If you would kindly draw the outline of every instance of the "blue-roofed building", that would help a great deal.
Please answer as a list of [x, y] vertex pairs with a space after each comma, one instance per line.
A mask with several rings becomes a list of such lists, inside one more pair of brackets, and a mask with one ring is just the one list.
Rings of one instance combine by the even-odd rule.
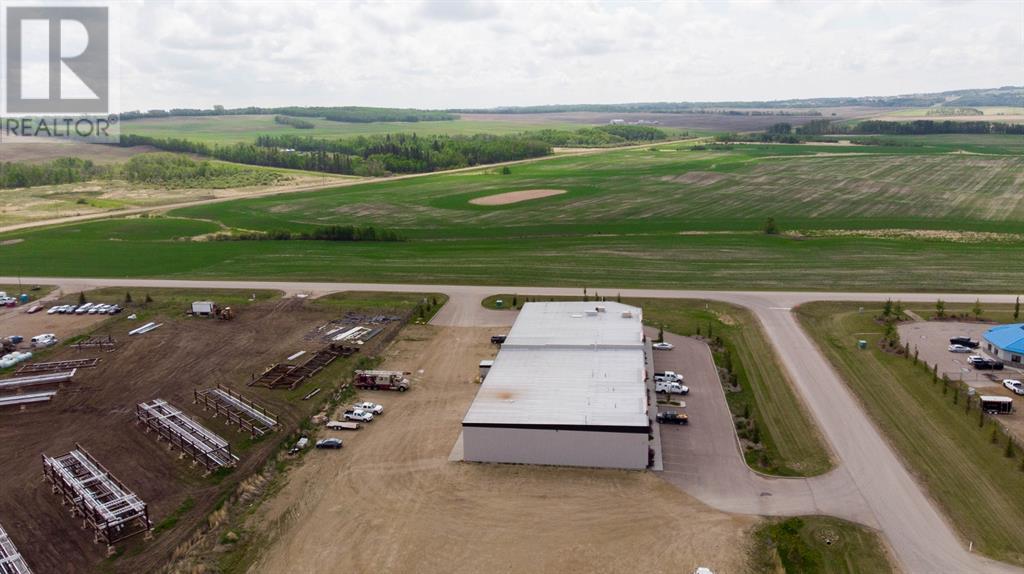
[[1024, 323], [1016, 323], [994, 327], [988, 330], [983, 336], [983, 347], [989, 354], [1005, 363], [1018, 367], [1024, 367]]

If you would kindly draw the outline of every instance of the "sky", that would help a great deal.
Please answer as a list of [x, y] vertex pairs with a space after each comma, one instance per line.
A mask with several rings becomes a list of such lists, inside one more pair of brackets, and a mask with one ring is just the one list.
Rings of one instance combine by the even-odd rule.
[[394, 2], [174, 2], [161, 0], [117, 4], [121, 110], [179, 107], [317, 105], [352, 105], [431, 108], [458, 108], [545, 104], [749, 100], [918, 93], [1024, 84], [1024, 0], [989, 2], [796, 1], [734, 2]]

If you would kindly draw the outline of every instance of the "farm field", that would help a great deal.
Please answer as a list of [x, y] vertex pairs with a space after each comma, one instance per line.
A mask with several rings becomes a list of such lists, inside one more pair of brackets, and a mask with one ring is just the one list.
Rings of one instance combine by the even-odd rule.
[[[965, 115], [945, 114], [938, 112], [933, 108], [913, 108], [883, 113], [870, 119], [893, 121], [903, 121], [920, 119], [938, 121], [983, 121], [1020, 123], [1024, 122], [1024, 107], [1000, 106], [966, 106], [981, 111], [983, 115]], [[955, 101], [947, 107], [956, 108]]]
[[[348, 183], [362, 178], [330, 174], [316, 174], [295, 170], [273, 169], [284, 176], [277, 181], [263, 185], [229, 185], [216, 188], [194, 187], [189, 188], [160, 186], [143, 183], [131, 183], [122, 179], [103, 180], [2, 190], [6, 201], [0, 208], [0, 226], [14, 225], [38, 221], [145, 208], [196, 201], [242, 197], [254, 195], [280, 193], [323, 186], [332, 183]], [[251, 170], [262, 170], [267, 168], [247, 166]]]
[[[119, 346], [114, 352], [80, 351], [69, 346], [76, 338], [45, 352], [45, 361], [100, 357], [97, 367], [80, 369], [49, 404], [6, 410], [0, 428], [0, 453], [6, 461], [0, 508], [6, 529], [33, 569], [38, 572], [74, 571], [135, 572], [157, 570], [216, 509], [226, 515], [229, 495], [244, 482], [249, 495], [260, 493], [260, 482], [249, 480], [289, 442], [300, 425], [346, 377], [356, 362], [381, 350], [424, 295], [353, 293], [316, 301], [276, 298], [276, 293], [247, 291], [193, 291], [154, 289], [132, 291], [134, 301], [124, 313], [104, 320], [94, 316], [83, 334], [113, 335]], [[150, 518], [156, 526], [152, 542], [138, 537], [119, 544], [117, 556], [106, 559], [104, 546], [97, 544], [40, 479], [40, 453], [57, 456], [74, 448], [78, 442], [149, 505]], [[403, 318], [381, 326], [385, 330], [354, 356], [338, 360], [292, 391], [246, 386], [252, 375], [300, 350], [315, 351], [324, 345], [310, 334], [330, 320], [343, 318], [349, 311], [365, 315], [389, 314]], [[205, 476], [134, 423], [134, 405], [160, 397], [167, 400], [230, 442], [240, 461], [237, 469]], [[209, 388], [221, 383], [259, 402], [279, 416], [282, 430], [254, 440], [193, 403], [193, 389]], [[182, 312], [193, 299], [211, 298], [236, 310], [234, 322], [185, 317]], [[106, 289], [85, 293], [90, 301], [123, 303], [125, 289]], [[127, 337], [127, 331], [148, 321], [160, 321], [164, 326], [139, 337]], [[318, 385], [328, 391], [305, 403], [300, 398]], [[77, 294], [65, 294], [64, 302], [77, 302]], [[38, 321], [48, 321], [46, 314], [26, 316]], [[140, 316], [135, 322], [125, 318], [130, 311]], [[72, 321], [82, 317], [51, 316]], [[154, 301], [142, 303], [148, 294]]]
[[[717, 365], [731, 364], [740, 390], [726, 392], [726, 398], [733, 416], [740, 417], [747, 411], [761, 432], [763, 451], [749, 450], [745, 452], [746, 464], [759, 472], [781, 476], [813, 476], [822, 474], [832, 469], [829, 453], [818, 431], [794, 390], [758, 322], [747, 309], [716, 301], [623, 298], [623, 303], [643, 308], [645, 325], [682, 335], [697, 335], [698, 331], [711, 340], [720, 337], [730, 356], [727, 362], [723, 350], [712, 351]], [[572, 297], [536, 297], [529, 294], [499, 294], [487, 298], [482, 303], [486, 308], [496, 309], [495, 301], [501, 299], [505, 309], [510, 309], [513, 302], [556, 300], [580, 300]], [[591, 293], [611, 299], [616, 293]]]
[[[964, 540], [973, 542], [974, 549], [996, 559], [1024, 565], [1024, 555], [1020, 542], [1024, 534], [1024, 473], [1020, 472], [1022, 454], [1019, 448], [1011, 458], [1005, 455], [1006, 436], [997, 436], [996, 444], [992, 444], [992, 421], [981, 420], [976, 401], [969, 412], [965, 411], [965, 397], [950, 390], [944, 392], [942, 382], [933, 382], [930, 369], [907, 358], [883, 351], [878, 344], [885, 328], [874, 319], [882, 312], [880, 304], [819, 302], [803, 305], [795, 310], [801, 323], [836, 369], [913, 473], [943, 509]], [[987, 318], [1007, 320], [1013, 307], [989, 305], [985, 313]], [[970, 305], [947, 305], [946, 313], [969, 313]], [[857, 349], [858, 339], [868, 340], [868, 350]], [[928, 315], [928, 306], [913, 307], [921, 315]]]
[[[513, 166], [508, 176], [491, 169], [353, 185], [342, 188], [225, 202], [174, 210], [169, 218], [97, 222], [3, 234], [0, 241], [23, 240], [0, 247], [7, 266], [26, 274], [284, 278], [371, 281], [495, 284], [658, 286], [769, 289], [942, 290], [954, 282], [962, 289], [980, 291], [1011, 290], [1020, 284], [1022, 272], [1008, 265], [991, 265], [990, 261], [1011, 261], [1024, 245], [1024, 155], [1010, 153], [990, 136], [977, 145], [991, 154], [958, 154], [965, 140], [909, 147], [810, 145], [735, 145], [703, 150], [680, 144], [562, 157]], [[339, 243], [303, 241], [223, 242], [182, 241], [222, 229], [305, 231], [334, 224], [375, 226], [400, 233], [408, 241]], [[564, 189], [566, 193], [504, 205], [476, 205], [471, 200], [509, 192]], [[766, 220], [773, 217], [782, 233], [773, 236], [762, 232]]]
[[299, 129], [286, 125], [275, 123], [273, 115], [239, 115], [231, 116], [176, 117], [127, 120], [121, 124], [122, 133], [162, 138], [179, 138], [210, 143], [223, 144], [254, 141], [257, 135], [295, 135], [322, 138], [339, 138], [397, 133], [415, 133], [419, 135], [470, 135], [479, 133], [502, 134], [516, 133], [533, 129], [575, 129], [581, 126], [573, 123], [546, 118], [537, 118], [527, 122], [501, 119], [462, 119], [446, 121], [347, 123], [326, 120], [321, 118], [301, 118], [316, 125], [314, 129]]

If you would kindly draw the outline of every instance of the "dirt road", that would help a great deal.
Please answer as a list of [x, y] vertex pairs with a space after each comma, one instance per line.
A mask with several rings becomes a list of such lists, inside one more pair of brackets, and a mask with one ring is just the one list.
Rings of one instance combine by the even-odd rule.
[[[651, 474], [626, 471], [453, 463], [446, 460], [460, 429], [459, 423], [476, 393], [477, 360], [494, 354], [488, 338], [501, 329], [410, 326], [390, 350], [384, 366], [413, 372], [414, 389], [406, 393], [366, 392], [362, 398], [385, 404], [385, 413], [361, 431], [335, 434], [346, 442], [342, 451], [313, 451], [289, 476], [289, 483], [255, 515], [254, 524], [275, 525], [270, 535], [277, 537], [250, 571], [311, 573], [348, 572], [689, 572], [699, 565], [710, 565], [719, 573], [742, 572], [745, 556], [744, 535], [755, 519], [714, 511]], [[672, 536], [654, 536], [656, 531], [671, 532]]]
[[[824, 356], [799, 325], [790, 308], [802, 303], [821, 300], [852, 301], [883, 301], [890, 298], [910, 302], [930, 302], [939, 297], [948, 302], [1012, 303], [1016, 295], [789, 292], [729, 292], [670, 290], [621, 289], [624, 297], [687, 298], [720, 300], [747, 307], [758, 317], [783, 364], [840, 462], [867, 503], [874, 520], [887, 539], [902, 570], [909, 572], [977, 572], [1020, 573], [1024, 570], [970, 554], [965, 541], [959, 539], [921, 486], [916, 482]], [[539, 295], [581, 295], [578, 289], [568, 288], [509, 286], [448, 286], [388, 284], [338, 284], [326, 283], [159, 280], [22, 278], [29, 283], [58, 284], [66, 290], [104, 286], [205, 287], [276, 289], [291, 293], [306, 292], [321, 294], [337, 291], [364, 290], [411, 292], [444, 292], [451, 297], [447, 306], [432, 320], [435, 325], [471, 325], [473, 320], [495, 321], [494, 312], [481, 308], [479, 301], [490, 294], [515, 292]], [[0, 277], [0, 283], [14, 280]]]

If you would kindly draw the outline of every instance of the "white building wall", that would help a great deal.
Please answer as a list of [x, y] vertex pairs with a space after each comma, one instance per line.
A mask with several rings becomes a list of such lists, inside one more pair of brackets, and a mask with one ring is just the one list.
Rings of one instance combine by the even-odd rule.
[[491, 462], [632, 469], [645, 469], [648, 461], [648, 433], [582, 431], [481, 427], [464, 426], [463, 431], [464, 461]]

